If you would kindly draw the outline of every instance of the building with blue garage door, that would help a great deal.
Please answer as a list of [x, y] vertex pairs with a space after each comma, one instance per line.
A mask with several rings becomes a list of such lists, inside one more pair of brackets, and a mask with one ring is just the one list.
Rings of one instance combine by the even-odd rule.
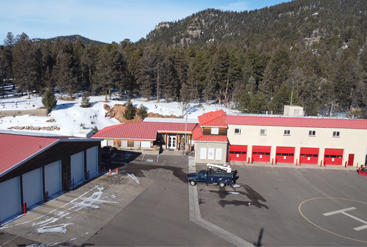
[[25, 205], [28, 209], [55, 197], [63, 192], [75, 188], [85, 182], [99, 175], [100, 169], [100, 140], [98, 139], [52, 136], [30, 135], [17, 132], [0, 132], [0, 224], [17, 215], [23, 212]]

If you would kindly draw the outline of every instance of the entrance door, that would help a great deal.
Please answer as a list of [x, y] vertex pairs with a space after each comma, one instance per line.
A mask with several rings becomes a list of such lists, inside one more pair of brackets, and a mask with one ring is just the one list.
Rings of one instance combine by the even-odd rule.
[[176, 149], [176, 147], [177, 137], [175, 136], [169, 136], [168, 139], [168, 149]]
[[354, 162], [354, 154], [349, 154], [348, 159], [348, 166], [353, 166]]

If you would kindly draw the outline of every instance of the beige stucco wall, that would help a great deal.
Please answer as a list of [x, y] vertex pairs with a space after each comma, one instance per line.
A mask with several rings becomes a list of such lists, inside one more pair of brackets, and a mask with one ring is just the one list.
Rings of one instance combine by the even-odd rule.
[[[276, 146], [288, 146], [295, 147], [295, 159], [299, 160], [300, 151], [300, 147], [320, 147], [318, 164], [324, 159], [324, 148], [333, 148], [344, 149], [343, 156], [343, 166], [347, 160], [348, 162], [348, 154], [354, 154], [354, 166], [358, 166], [365, 163], [365, 157], [367, 153], [367, 130], [355, 129], [317, 128], [291, 127], [279, 127], [259, 126], [237, 125], [228, 125], [228, 140], [231, 145], [248, 145], [248, 155], [251, 155], [251, 147], [255, 145], [272, 146], [271, 153], [271, 159], [275, 159]], [[316, 136], [313, 137], [309, 136], [309, 130], [316, 130]], [[234, 134], [234, 128], [241, 128], [241, 134]], [[340, 131], [340, 137], [333, 137], [333, 131]], [[260, 135], [260, 129], [266, 129], [267, 133], [266, 135]], [[290, 136], [284, 136], [284, 130], [290, 130]]]
[[[227, 159], [227, 143], [211, 142], [195, 142], [195, 162], [198, 163], [207, 163], [222, 164], [226, 163]], [[214, 150], [214, 159], [208, 159], [208, 152], [209, 148], [213, 148]], [[206, 158], [201, 160], [200, 156], [201, 148], [206, 148]], [[221, 149], [221, 158], [220, 160], [216, 160], [216, 155], [217, 149]]]

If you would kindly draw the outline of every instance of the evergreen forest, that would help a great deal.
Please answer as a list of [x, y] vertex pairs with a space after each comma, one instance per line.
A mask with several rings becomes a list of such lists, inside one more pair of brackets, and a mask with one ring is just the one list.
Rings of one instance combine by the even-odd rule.
[[307, 115], [312, 116], [320, 115], [332, 116], [338, 113], [345, 113], [353, 117], [367, 118], [367, 0], [296, 0], [291, 2], [253, 11], [235, 12], [207, 9], [175, 22], [162, 22], [143, 39], [135, 42], [126, 39], [118, 43], [89, 42], [83, 37], [68, 36], [51, 39], [31, 39], [24, 33], [17, 35], [9, 32], [0, 49], [0, 84], [14, 83], [19, 91], [44, 94], [49, 88], [72, 96], [74, 93], [83, 91], [93, 95], [108, 95], [115, 91], [128, 98], [138, 95], [150, 99], [189, 102], [213, 102], [234, 107], [245, 113], [266, 113], [282, 114], [284, 105], [290, 104], [303, 106]]

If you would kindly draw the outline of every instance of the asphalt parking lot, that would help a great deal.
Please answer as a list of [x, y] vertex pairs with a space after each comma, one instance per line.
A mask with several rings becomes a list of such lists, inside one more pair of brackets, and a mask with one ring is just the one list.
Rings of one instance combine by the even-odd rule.
[[[231, 246], [232, 244], [204, 226], [190, 220], [189, 186], [186, 182], [186, 175], [188, 171], [188, 157], [180, 155], [138, 155], [125, 153], [121, 155], [121, 163], [114, 163], [113, 168], [119, 167], [119, 174], [106, 174], [80, 187], [46, 203], [0, 229], [0, 246], [58, 246], [153, 246]], [[234, 165], [233, 168], [238, 170], [240, 187], [220, 189], [216, 186], [197, 185], [198, 200], [201, 217], [206, 221], [256, 246], [318, 246], [322, 245], [343, 246], [367, 246], [367, 199], [367, 191], [363, 189], [367, 182], [366, 177], [360, 177], [353, 171], [319, 169], [272, 167], [240, 166]], [[198, 165], [197, 170], [205, 167]]]
[[343, 246], [367, 246], [367, 199], [367, 192], [364, 188], [367, 182], [366, 178], [358, 176], [355, 172], [339, 170], [305, 169], [261, 167], [240, 167], [234, 166], [233, 168], [238, 170], [240, 178], [238, 182], [241, 187], [236, 189], [229, 187], [222, 190], [215, 186], [198, 185], [201, 214], [203, 218], [258, 246], [318, 246], [322, 245]]
[[135, 160], [130, 164], [121, 169], [120, 173], [134, 173], [138, 179], [150, 178], [153, 181], [151, 185], [123, 210], [118, 214], [106, 225], [84, 244], [100, 246], [102, 245], [113, 246], [122, 245], [133, 246], [170, 246], [174, 245], [195, 246], [227, 246], [227, 242], [195, 224], [189, 221], [188, 186], [186, 182], [187, 164], [187, 157], [183, 156], [160, 156], [157, 163], [157, 157], [152, 155], [145, 155], [143, 161]]

